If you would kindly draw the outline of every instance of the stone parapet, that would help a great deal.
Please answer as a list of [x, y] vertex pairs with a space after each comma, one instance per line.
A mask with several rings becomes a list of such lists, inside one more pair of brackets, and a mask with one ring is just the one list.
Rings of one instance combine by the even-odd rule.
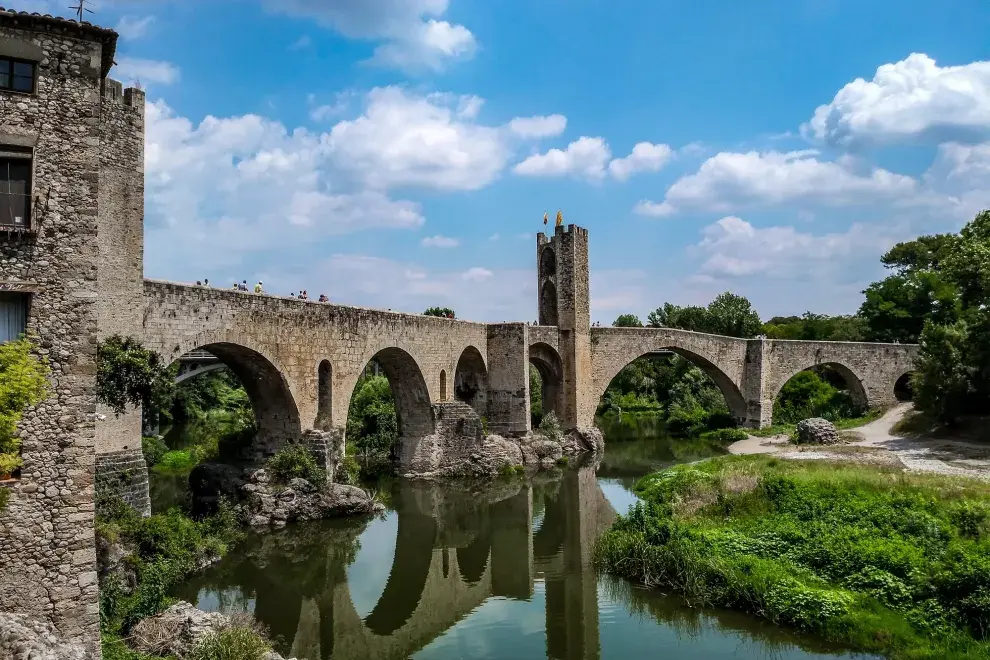
[[134, 449], [98, 454], [96, 462], [96, 483], [99, 490], [107, 489], [117, 495], [141, 514], [146, 516], [151, 514], [148, 467], [140, 447]]

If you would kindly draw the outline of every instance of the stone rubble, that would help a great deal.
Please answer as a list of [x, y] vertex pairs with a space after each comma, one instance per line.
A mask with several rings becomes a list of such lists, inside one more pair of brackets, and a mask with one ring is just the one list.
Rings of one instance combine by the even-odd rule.
[[799, 422], [796, 427], [797, 439], [798, 444], [811, 444], [832, 445], [840, 443], [838, 432], [832, 422], [822, 418], [809, 418]]
[[52, 624], [47, 622], [31, 619], [24, 615], [0, 613], [0, 658], [7, 660], [91, 660], [96, 657], [79, 645], [64, 642]]
[[317, 520], [326, 518], [379, 513], [384, 511], [384, 506], [360, 488], [342, 484], [332, 483], [321, 489], [304, 479], [295, 478], [285, 485], [272, 483], [266, 470], [260, 469], [253, 472], [241, 488], [242, 500], [237, 506], [239, 517], [242, 522], [253, 527], [263, 527], [267, 526], [282, 527], [291, 522]]

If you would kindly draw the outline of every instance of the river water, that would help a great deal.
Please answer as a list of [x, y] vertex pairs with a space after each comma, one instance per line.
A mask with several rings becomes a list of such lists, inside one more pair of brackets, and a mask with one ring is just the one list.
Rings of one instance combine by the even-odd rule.
[[591, 560], [594, 539], [636, 499], [630, 490], [636, 478], [658, 467], [700, 459], [725, 450], [700, 440], [673, 440], [648, 420], [617, 423], [606, 429], [606, 453], [597, 461], [577, 461], [555, 473], [475, 485], [433, 484], [395, 480], [374, 483], [388, 510], [380, 518], [306, 523], [263, 534], [252, 534], [221, 562], [183, 584], [175, 594], [205, 610], [246, 613], [268, 628], [281, 654], [301, 660], [400, 659], [444, 660], [633, 658], [658, 657], [674, 660], [860, 658], [737, 613], [691, 609], [682, 600], [595, 573]]

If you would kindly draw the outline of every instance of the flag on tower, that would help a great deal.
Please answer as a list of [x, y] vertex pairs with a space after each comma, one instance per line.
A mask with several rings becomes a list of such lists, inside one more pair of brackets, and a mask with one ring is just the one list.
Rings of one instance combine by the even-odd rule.
[[563, 218], [562, 211], [558, 210], [556, 217], [556, 221], [555, 225], [559, 227], [563, 225]]
[[544, 214], [543, 220], [543, 224], [546, 225], [548, 224], [548, 214], [546, 211]]

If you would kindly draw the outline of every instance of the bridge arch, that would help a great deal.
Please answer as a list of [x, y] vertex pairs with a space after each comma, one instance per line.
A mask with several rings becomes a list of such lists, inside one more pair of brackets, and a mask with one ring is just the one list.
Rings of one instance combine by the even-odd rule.
[[544, 413], [553, 411], [559, 419], [563, 412], [563, 363], [557, 350], [549, 344], [542, 342], [538, 342], [531, 345], [529, 349], [529, 359], [531, 367], [535, 367], [540, 376], [542, 389], [541, 394]]
[[[387, 379], [395, 402], [399, 444], [408, 441], [414, 442], [422, 438], [433, 434], [435, 430], [435, 421], [431, 403], [431, 395], [424, 373], [416, 359], [406, 350], [393, 345], [379, 350], [363, 362], [364, 366], [372, 361], [376, 362]], [[360, 371], [353, 376], [347, 401], [351, 401], [358, 382]]]
[[895, 399], [899, 402], [909, 401], [913, 399], [913, 385], [912, 378], [914, 371], [908, 371], [901, 375], [895, 380], [893, 394]]
[[252, 404], [258, 431], [254, 446], [255, 453], [262, 457], [272, 454], [285, 443], [296, 441], [301, 437], [302, 425], [295, 392], [286, 375], [287, 371], [277, 358], [260, 346], [213, 337], [205, 337], [188, 343], [188, 347], [177, 345], [171, 353], [173, 361], [194, 350], [206, 351], [216, 357], [234, 373], [243, 386]]
[[733, 379], [710, 358], [700, 353], [668, 341], [659, 343], [655, 346], [641, 347], [633, 355], [627, 354], [618, 359], [602, 365], [600, 375], [596, 380], [594, 404], [598, 405], [612, 381], [624, 368], [636, 360], [654, 353], [669, 352], [676, 354], [702, 370], [715, 384], [721, 392], [732, 415], [737, 421], [742, 422], [747, 418], [747, 405], [739, 387]]
[[864, 380], [854, 371], [849, 367], [839, 362], [828, 361], [808, 365], [804, 367], [783, 372], [784, 376], [778, 379], [773, 388], [768, 392], [770, 404], [773, 405], [783, 388], [793, 377], [802, 372], [810, 370], [816, 367], [827, 367], [833, 370], [841, 376], [854, 403], [866, 409], [871, 405], [870, 398], [864, 384]]
[[314, 424], [314, 428], [321, 430], [330, 430], [332, 427], [333, 417], [332, 413], [333, 405], [333, 370], [331, 362], [325, 359], [320, 362], [317, 372], [318, 377], [317, 396], [317, 414]]
[[487, 415], [488, 375], [484, 357], [477, 347], [469, 345], [462, 352], [455, 367], [454, 386], [454, 394], [456, 399], [470, 405], [481, 418]]

